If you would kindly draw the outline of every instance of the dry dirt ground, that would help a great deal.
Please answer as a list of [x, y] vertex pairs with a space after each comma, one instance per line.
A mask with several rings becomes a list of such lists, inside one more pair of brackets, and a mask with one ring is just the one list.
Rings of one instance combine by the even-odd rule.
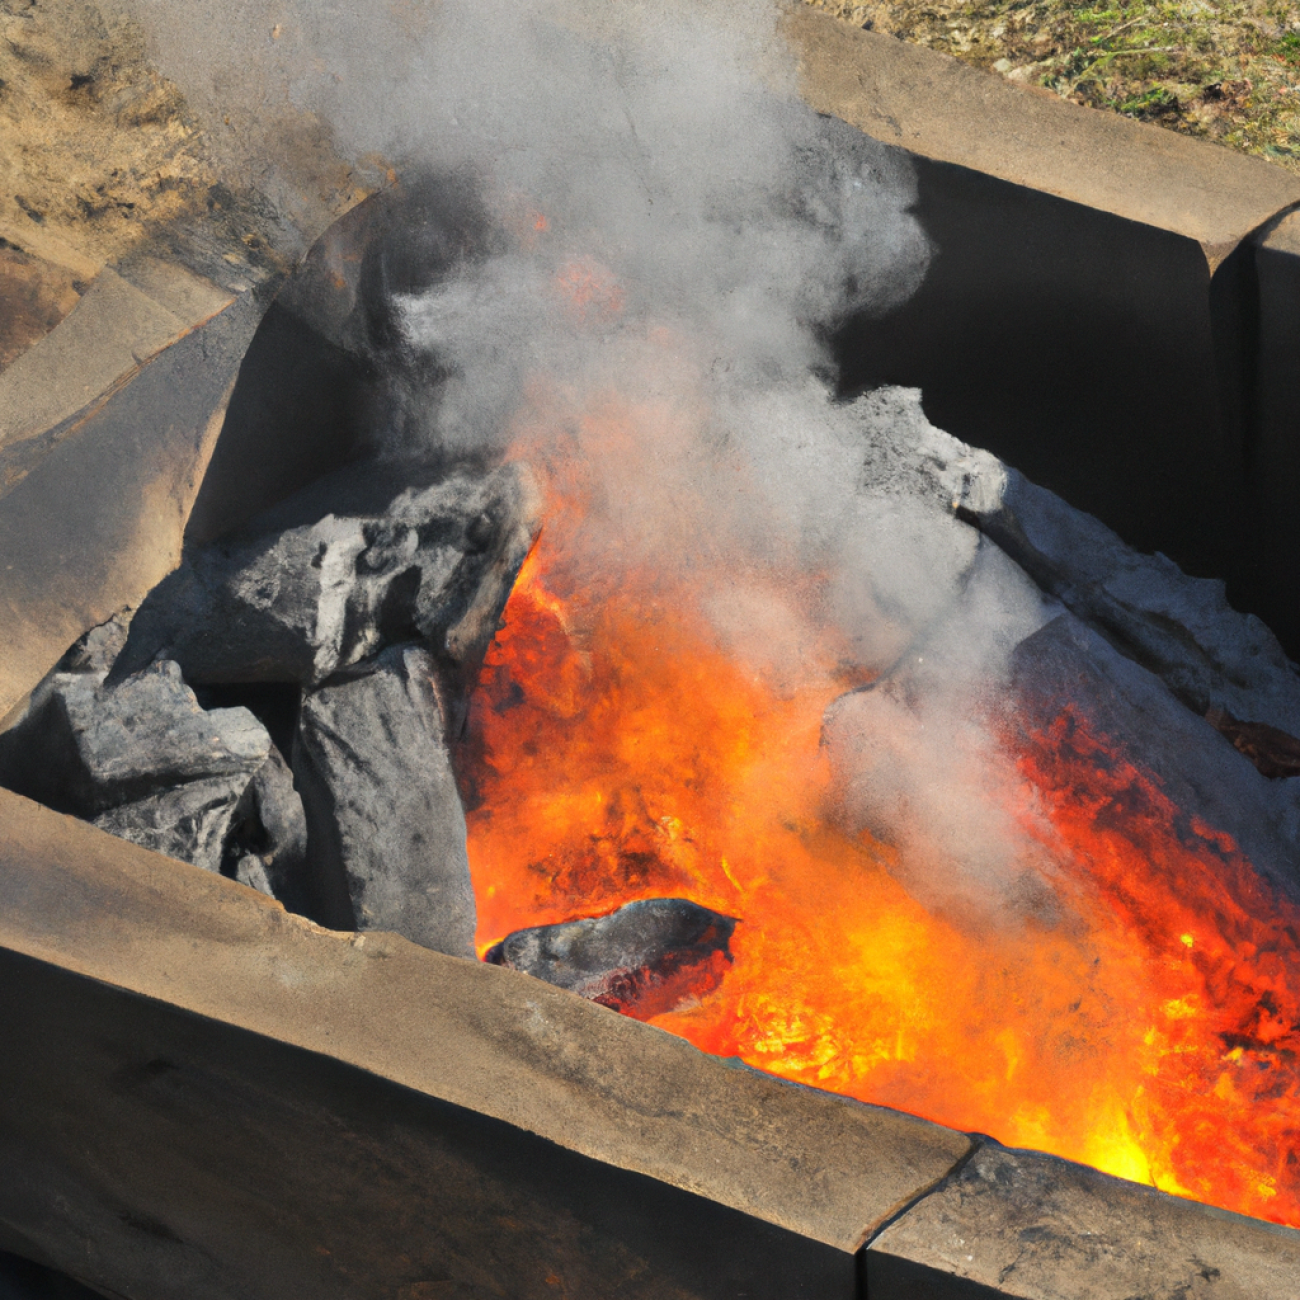
[[[272, 203], [255, 189], [237, 147], [229, 157], [220, 153], [179, 90], [152, 66], [142, 31], [95, 0], [0, 0], [0, 371], [70, 312], [104, 263], [119, 263], [138, 248], [185, 243], [188, 266], [225, 283], [203, 265], [208, 261], [244, 279], [294, 257], [293, 232]], [[283, 104], [270, 118], [266, 136], [281, 149], [272, 162], [302, 211], [320, 202], [330, 211], [353, 184], [350, 172], [339, 164], [320, 125]]]
[[[150, 68], [140, 36], [125, 22], [106, 19], [91, 0], [0, 0], [0, 307], [0, 370], [74, 307], [94, 269], [194, 209], [226, 203], [223, 179], [178, 91]], [[1120, 0], [1109, 7], [1075, 0], [805, 0], [845, 20], [940, 50], [1025, 84], [1040, 86], [1074, 101], [1108, 109], [1208, 138], [1300, 171], [1300, 0]]]
[[843, 20], [938, 50], [1019, 83], [1042, 87], [1076, 103], [1107, 109], [1226, 145], [1300, 171], [1300, 0], [1097, 0], [927, 0], [898, 3], [859, 3], [854, 0], [805, 0]]

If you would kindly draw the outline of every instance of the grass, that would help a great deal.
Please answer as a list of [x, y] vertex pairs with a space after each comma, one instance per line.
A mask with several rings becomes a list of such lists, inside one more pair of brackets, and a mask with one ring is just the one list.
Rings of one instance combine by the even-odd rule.
[[924, 0], [920, 3], [857, 3], [850, 0], [805, 0], [841, 19], [938, 50], [1017, 82], [1043, 87], [1073, 102], [1115, 112], [1220, 143], [1300, 172], [1300, 0], [1136, 0], [1106, 5], [1049, 0]]

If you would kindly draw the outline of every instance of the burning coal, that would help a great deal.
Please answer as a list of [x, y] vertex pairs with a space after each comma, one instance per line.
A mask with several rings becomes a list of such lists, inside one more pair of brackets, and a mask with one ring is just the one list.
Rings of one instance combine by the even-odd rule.
[[607, 915], [516, 931], [489, 949], [483, 960], [529, 973], [608, 1007], [643, 1019], [681, 1008], [689, 999], [707, 995], [717, 987], [730, 961], [729, 942], [737, 921], [682, 899], [657, 898], [632, 902]]
[[[913, 393], [836, 400], [828, 338], [848, 313], [889, 310], [919, 284], [932, 250], [909, 211], [913, 183], [902, 158], [800, 106], [767, 2], [628, 5], [443, 0], [425, 19], [304, 5], [259, 66], [230, 59], [217, 92], [156, 23], [172, 71], [251, 132], [269, 85], [321, 115], [355, 159], [375, 150], [405, 165], [407, 234], [367, 255], [351, 339], [380, 376], [371, 436], [393, 462], [527, 459], [543, 483], [545, 526], [516, 584], [473, 700], [458, 764], [478, 913], [477, 951], [560, 961], [535, 931], [672, 897], [738, 922], [725, 963], [701, 962], [684, 1005], [626, 996], [619, 1005], [699, 1044], [787, 1078], [912, 1111], [1248, 1212], [1300, 1223], [1300, 913], [1289, 894], [1300, 808], [1198, 717], [1210, 709], [1297, 732], [1295, 676], [1269, 645], [1177, 575], [1160, 576], [986, 457], [929, 427]], [[211, 60], [224, 36], [196, 41], [189, 22], [184, 38]], [[1100, 560], [1075, 557], [1071, 528]]]

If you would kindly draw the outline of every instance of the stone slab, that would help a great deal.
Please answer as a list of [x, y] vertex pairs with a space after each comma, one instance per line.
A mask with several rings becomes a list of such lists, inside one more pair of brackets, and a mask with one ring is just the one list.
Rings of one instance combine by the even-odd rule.
[[67, 268], [56, 265], [18, 248], [0, 244], [0, 372], [58, 325], [77, 304], [88, 284]]
[[946, 1174], [971, 1148], [966, 1136], [902, 1115], [789, 1085], [708, 1057], [681, 1040], [511, 970], [438, 954], [381, 931], [357, 935], [322, 930], [237, 883], [148, 852], [9, 793], [0, 792], [0, 947], [370, 1071], [397, 1084], [523, 1129], [587, 1157], [652, 1178], [844, 1252], [852, 1252], [887, 1219]]
[[935, 1298], [994, 1295], [1040, 1300], [1295, 1300], [1300, 1296], [1300, 1233], [1177, 1198], [1049, 1156], [1005, 1149], [989, 1142], [940, 1190], [920, 1201], [874, 1239], [866, 1253], [868, 1293], [873, 1300], [916, 1300], [927, 1293]]
[[855, 29], [799, 3], [788, 8], [783, 28], [800, 59], [800, 93], [813, 108], [845, 120], [887, 144], [898, 145], [919, 156], [966, 167], [994, 177], [1188, 237], [1201, 245], [1213, 268], [1242, 240], [1282, 210], [1300, 202], [1300, 177], [1260, 160], [1116, 115], [1073, 105], [1056, 97], [1021, 88], [941, 54], [877, 33]]
[[[72, 312], [35, 347], [24, 353], [0, 375], [0, 448], [27, 439], [67, 420], [115, 385], [123, 382], [169, 343], [231, 304], [234, 296], [190, 275], [190, 293], [166, 293], [170, 307], [106, 267], [101, 271]], [[177, 271], [173, 283], [184, 273]]]
[[[0, 484], [0, 614], [7, 630], [0, 654], [0, 718], [8, 716], [65, 651], [86, 630], [141, 599], [179, 561], [183, 529], [216, 437], [239, 364], [263, 308], [251, 293], [155, 356], [128, 384], [63, 427], [22, 445], [34, 447], [32, 459], [12, 466], [12, 481]], [[42, 350], [43, 343], [19, 361]]]
[[0, 216], [0, 239], [54, 266], [64, 269], [87, 283], [93, 281], [105, 264], [103, 258], [92, 254], [56, 235], [47, 228], [27, 221], [20, 224]]
[[540, 1136], [406, 1088], [376, 1075], [0, 949], [0, 1042], [0, 1244], [73, 1274], [111, 1296], [147, 1300], [639, 1300], [856, 1300], [856, 1257], [647, 1177], [578, 1155]]
[[1261, 615], [1281, 638], [1292, 658], [1300, 658], [1300, 604], [1296, 600], [1296, 571], [1300, 556], [1300, 514], [1295, 507], [1300, 494], [1300, 373], [1296, 363], [1300, 350], [1300, 212], [1286, 217], [1260, 238], [1254, 253], [1256, 335], [1250, 375], [1250, 479], [1234, 596]]

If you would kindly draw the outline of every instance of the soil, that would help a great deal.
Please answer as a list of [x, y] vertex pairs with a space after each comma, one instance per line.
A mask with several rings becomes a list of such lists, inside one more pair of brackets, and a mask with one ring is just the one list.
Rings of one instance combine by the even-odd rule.
[[923, 3], [855, 3], [848, 0], [804, 0], [845, 21], [932, 48], [1020, 83], [1043, 87], [1072, 102], [1120, 113], [1263, 157], [1300, 172], [1300, 4], [1295, 0], [1123, 0], [1113, 3], [1066, 0], [927, 0]]
[[187, 116], [181, 94], [149, 66], [140, 34], [124, 22], [107, 20], [88, 0], [47, 0], [39, 6], [24, 0], [0, 0], [0, 221], [10, 245], [32, 255], [51, 239], [65, 240], [97, 262], [120, 256], [153, 228], [191, 206], [216, 178], [206, 160], [200, 135]]
[[[225, 124], [200, 119], [178, 88], [154, 67], [144, 32], [114, 6], [86, 0], [0, 0], [0, 371], [67, 316], [104, 265], [124, 266], [133, 256], [152, 253], [181, 263], [225, 288], [241, 291], [298, 259], [299, 227], [319, 229], [361, 194], [349, 169], [340, 163], [321, 124], [290, 106], [268, 125], [269, 144], [257, 177], [251, 176], [246, 154], [218, 147]], [[273, 172], [270, 191], [256, 188]]]

